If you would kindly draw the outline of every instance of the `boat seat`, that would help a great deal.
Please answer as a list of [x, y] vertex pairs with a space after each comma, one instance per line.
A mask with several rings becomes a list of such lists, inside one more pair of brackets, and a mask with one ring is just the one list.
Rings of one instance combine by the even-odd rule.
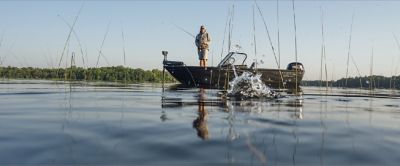
[[235, 68], [240, 69], [246, 69], [247, 67], [247, 65], [235, 65], [234, 64]]
[[164, 66], [182, 66], [185, 64], [181, 61], [165, 61], [163, 62]]

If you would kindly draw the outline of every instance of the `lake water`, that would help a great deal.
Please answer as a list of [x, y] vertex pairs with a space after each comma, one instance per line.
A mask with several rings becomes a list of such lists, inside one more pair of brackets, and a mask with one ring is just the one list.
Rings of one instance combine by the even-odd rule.
[[354, 89], [333, 89], [326, 92], [316, 88], [303, 88], [304, 95], [300, 96], [284, 94], [283, 98], [272, 100], [261, 99], [243, 100], [225, 99], [218, 90], [200, 89], [181, 89], [170, 86], [163, 91], [159, 84], [139, 84], [124, 86], [74, 83], [70, 84], [64, 82], [17, 80], [2, 80], [0, 84], [0, 165], [218, 165], [397, 165], [400, 161], [400, 104], [398, 91], [382, 90], [369, 91]]

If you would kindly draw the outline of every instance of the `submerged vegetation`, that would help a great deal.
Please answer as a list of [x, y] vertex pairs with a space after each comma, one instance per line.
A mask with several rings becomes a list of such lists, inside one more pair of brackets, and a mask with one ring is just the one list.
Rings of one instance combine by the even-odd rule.
[[[155, 83], [161, 83], [163, 78], [162, 71], [157, 69], [149, 70], [144, 70], [139, 68], [135, 69], [121, 66], [111, 67], [87, 68], [77, 67], [73, 67], [65, 69], [61, 68], [40, 68], [24, 67], [20, 68], [16, 67], [12, 67], [0, 67], [0, 78], [17, 79], [37, 79], [58, 80], [81, 81], [101, 81], [135, 83], [142, 83], [146, 82]], [[165, 82], [175, 82], [175, 79], [167, 72], [165, 72]]]
[[[328, 81], [328, 86], [335, 87], [343, 87], [354, 88], [373, 89], [377, 88], [392, 89], [400, 89], [400, 76], [394, 76], [390, 77], [378, 76], [374, 75], [376, 76], [353, 77], [347, 78], [347, 87], [346, 84], [346, 79], [344, 78], [334, 81]], [[301, 84], [303, 86], [320, 86], [325, 87], [326, 85], [326, 81], [314, 80], [311, 81], [307, 80], [303, 80]]]

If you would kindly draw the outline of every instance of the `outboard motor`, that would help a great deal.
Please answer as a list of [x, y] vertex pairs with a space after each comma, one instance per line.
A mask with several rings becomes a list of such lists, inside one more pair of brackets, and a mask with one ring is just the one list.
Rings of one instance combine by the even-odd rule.
[[302, 63], [298, 62], [291, 62], [293, 63], [289, 63], [287, 67], [287, 70], [296, 70], [296, 69], [300, 71], [304, 71], [304, 67]]

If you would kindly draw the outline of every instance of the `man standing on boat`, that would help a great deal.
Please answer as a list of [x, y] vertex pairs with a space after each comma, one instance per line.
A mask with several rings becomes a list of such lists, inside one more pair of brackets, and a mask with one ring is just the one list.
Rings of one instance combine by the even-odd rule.
[[198, 35], [196, 36], [195, 41], [196, 47], [197, 45], [198, 54], [200, 62], [200, 66], [203, 67], [207, 67], [207, 61], [208, 57], [209, 47], [211, 40], [211, 38], [209, 34], [207, 33], [205, 28], [203, 24], [200, 28], [200, 31]]

